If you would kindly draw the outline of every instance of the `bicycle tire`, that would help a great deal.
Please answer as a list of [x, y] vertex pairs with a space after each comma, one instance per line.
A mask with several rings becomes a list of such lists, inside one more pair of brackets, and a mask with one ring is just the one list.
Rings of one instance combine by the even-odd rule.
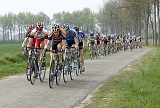
[[66, 65], [69, 64], [68, 61], [67, 57], [64, 61], [63, 74], [63, 80], [66, 84], [67, 83], [68, 77], [68, 69], [65, 70], [65, 66], [69, 67]]
[[78, 76], [80, 72], [80, 66], [81, 68], [80, 64], [81, 66], [80, 59], [78, 57], [77, 62], [77, 68], [76, 75]]
[[28, 75], [28, 71], [30, 71], [31, 58], [29, 57], [28, 56], [26, 67], [26, 76], [28, 81], [30, 81], [30, 72]]
[[132, 51], [133, 48], [131, 43], [130, 47], [130, 51]]
[[50, 65], [49, 76], [49, 87], [52, 88], [53, 87], [54, 79], [55, 79], [54, 76], [54, 67], [55, 63], [54, 60], [52, 60]]
[[56, 84], [59, 85], [61, 77], [61, 70], [57, 70], [56, 75], [57, 73], [56, 78]]
[[73, 80], [75, 76], [75, 71], [76, 73], [77, 69], [73, 69], [73, 66], [77, 64], [74, 64], [74, 62], [72, 56], [70, 62], [71, 60], [70, 64], [71, 63], [69, 66], [70, 69], [71, 67], [71, 71], [69, 72], [70, 76], [70, 79]]
[[104, 47], [103, 51], [104, 49], [104, 56], [106, 56], [106, 47]]
[[[43, 82], [45, 77], [46, 71], [46, 64], [45, 60], [43, 61], [41, 60], [40, 71], [39, 77], [41, 82]], [[43, 62], [45, 63], [43, 67], [42, 66], [42, 62]]]
[[32, 62], [30, 68], [31, 66], [30, 71], [30, 81], [33, 86], [35, 82], [36, 77], [35, 79], [34, 76], [36, 73], [36, 69], [37, 71], [36, 66], [35, 60], [30, 61]]
[[56, 73], [55, 74], [56, 80], [56, 84], [59, 85], [61, 77], [61, 72], [59, 62], [59, 56], [57, 55], [56, 57], [57, 63], [55, 64], [56, 68]]

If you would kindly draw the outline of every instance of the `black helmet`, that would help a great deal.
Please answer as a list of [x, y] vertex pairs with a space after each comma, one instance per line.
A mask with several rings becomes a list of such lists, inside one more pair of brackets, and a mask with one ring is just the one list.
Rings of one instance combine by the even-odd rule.
[[93, 36], [95, 34], [92, 32], [91, 31], [90, 36]]
[[75, 29], [77, 31], [79, 31], [79, 28], [77, 27], [72, 28]]

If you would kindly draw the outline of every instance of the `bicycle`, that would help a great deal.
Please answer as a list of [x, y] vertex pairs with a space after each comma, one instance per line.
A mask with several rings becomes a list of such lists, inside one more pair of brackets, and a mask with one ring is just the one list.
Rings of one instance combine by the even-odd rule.
[[90, 51], [91, 49], [90, 54], [90, 58], [92, 61], [95, 57], [96, 53], [94, 49], [94, 45], [91, 45], [90, 49], [91, 47]]
[[[27, 79], [29, 82], [30, 80], [30, 70], [31, 64], [30, 66], [31, 62], [32, 58], [33, 60], [33, 52], [32, 54], [33, 50], [32, 48], [29, 53], [29, 54], [26, 65], [26, 73], [25, 71]], [[20, 50], [24, 53], [22, 54], [27, 53], [28, 53], [27, 50], [27, 48], [22, 47]]]
[[[60, 64], [60, 59], [59, 61], [60, 58], [58, 54], [58, 52], [62, 53], [64, 51], [60, 50], [62, 51], [54, 50], [46, 50], [47, 53], [47, 51], [51, 51], [51, 52], [56, 54], [55, 57], [55, 59], [52, 59], [50, 63], [49, 78], [49, 87], [52, 88], [53, 86], [54, 80], [56, 80], [56, 84], [59, 85], [62, 71], [63, 66], [64, 65]], [[62, 63], [63, 61], [63, 57], [61, 53], [60, 55], [62, 58]], [[46, 56], [46, 54], [43, 55]]]
[[77, 73], [77, 69], [73, 69], [72, 67], [76, 65], [73, 58], [73, 56], [71, 50], [70, 52], [71, 48], [76, 48], [74, 47], [66, 47], [65, 57], [64, 61], [63, 74], [63, 79], [65, 83], [66, 83], [68, 79], [68, 75], [70, 75], [71, 80], [73, 80], [75, 75], [75, 71], [74, 73], [75, 70]]
[[45, 59], [42, 59], [42, 53], [40, 54], [40, 58], [41, 59], [37, 60], [37, 52], [39, 52], [43, 51], [36, 48], [30, 47], [26, 47], [31, 49], [31, 54], [29, 55], [33, 55], [33, 57], [29, 56], [29, 59], [30, 63], [29, 61], [30, 67], [29, 75], [31, 84], [34, 85], [35, 81], [39, 75], [39, 77], [40, 81], [43, 82], [45, 77], [46, 69], [46, 63]]
[[103, 55], [106, 56], [107, 55], [107, 51], [106, 50], [107, 44], [105, 42], [103, 45]]
[[131, 42], [130, 45], [130, 51], [134, 50], [133, 49], [133, 42]]
[[76, 74], [78, 77], [79, 73], [82, 74], [82, 67], [80, 57], [79, 51], [77, 54], [77, 69]]

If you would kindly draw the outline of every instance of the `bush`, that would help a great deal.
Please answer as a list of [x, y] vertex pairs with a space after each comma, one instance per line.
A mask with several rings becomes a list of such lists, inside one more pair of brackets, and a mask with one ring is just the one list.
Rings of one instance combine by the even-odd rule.
[[0, 58], [0, 65], [4, 65], [8, 63], [6, 59], [4, 59]]

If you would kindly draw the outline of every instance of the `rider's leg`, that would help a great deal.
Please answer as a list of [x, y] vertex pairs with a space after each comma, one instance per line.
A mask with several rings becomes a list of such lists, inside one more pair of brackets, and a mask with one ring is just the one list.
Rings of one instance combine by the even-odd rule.
[[[62, 52], [58, 52], [59, 59], [59, 63], [62, 64], [62, 57], [61, 53]], [[58, 43], [57, 47], [58, 49], [58, 51], [61, 51], [62, 47], [62, 42]]]

